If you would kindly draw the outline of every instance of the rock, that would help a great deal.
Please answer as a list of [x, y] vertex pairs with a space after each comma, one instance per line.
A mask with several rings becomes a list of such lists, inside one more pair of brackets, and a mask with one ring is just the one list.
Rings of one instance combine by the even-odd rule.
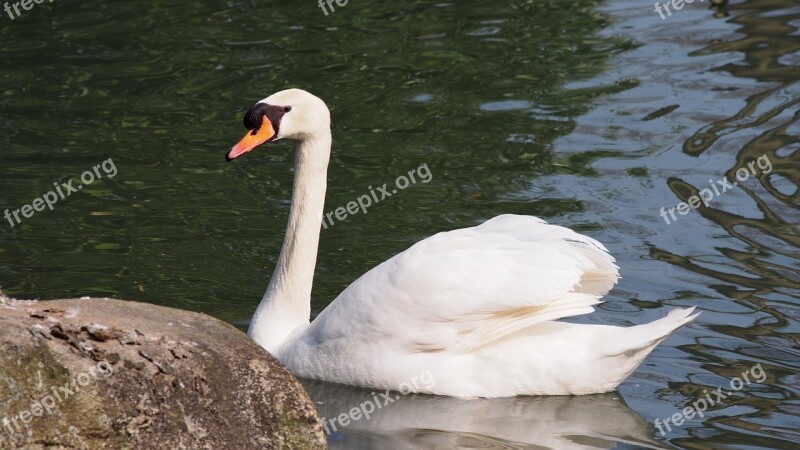
[[314, 405], [298, 381], [273, 357], [232, 326], [206, 315], [134, 302], [106, 299], [79, 299], [35, 302], [11, 300], [0, 295], [0, 448], [49, 449], [326, 449], [326, 441]]

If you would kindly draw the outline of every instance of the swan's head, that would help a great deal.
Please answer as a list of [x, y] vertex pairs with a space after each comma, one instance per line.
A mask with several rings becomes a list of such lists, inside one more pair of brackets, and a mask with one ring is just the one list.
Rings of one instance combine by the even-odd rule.
[[242, 155], [267, 142], [282, 139], [306, 140], [320, 138], [330, 134], [330, 113], [325, 103], [317, 97], [301, 89], [288, 89], [276, 93], [258, 102], [248, 110], [243, 119], [244, 126], [250, 131], [226, 154], [226, 159], [230, 161]]

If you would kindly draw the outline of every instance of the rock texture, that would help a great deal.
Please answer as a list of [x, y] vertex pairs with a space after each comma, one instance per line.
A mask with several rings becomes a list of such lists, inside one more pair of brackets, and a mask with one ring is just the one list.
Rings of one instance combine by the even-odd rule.
[[0, 296], [0, 448], [34, 449], [325, 449], [325, 439], [314, 405], [298, 381], [280, 363], [234, 327], [206, 315], [139, 303], [109, 299], [81, 299], [34, 302], [16, 301]]

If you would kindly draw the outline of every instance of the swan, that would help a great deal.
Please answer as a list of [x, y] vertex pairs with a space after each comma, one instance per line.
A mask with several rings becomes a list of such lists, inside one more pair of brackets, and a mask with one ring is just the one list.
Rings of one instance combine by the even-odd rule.
[[[618, 268], [605, 247], [596, 240], [532, 216], [500, 215], [477, 226], [440, 233], [421, 241], [368, 271], [345, 289], [326, 309], [310, 322], [312, 285], [323, 216], [326, 179], [332, 144], [329, 109], [321, 99], [301, 89], [285, 89], [252, 105], [243, 118], [247, 134], [225, 154], [229, 162], [265, 143], [281, 139], [296, 140], [293, 192], [287, 228], [276, 268], [250, 324], [248, 335], [299, 377], [380, 390], [405, 391], [459, 397], [509, 397], [523, 395], [579, 395], [613, 391], [658, 344], [683, 325], [695, 319], [694, 308], [673, 310], [661, 319], [642, 325], [625, 327], [557, 322], [561, 318], [590, 313], [618, 280]], [[411, 383], [422, 373], [430, 374], [435, 383]]]

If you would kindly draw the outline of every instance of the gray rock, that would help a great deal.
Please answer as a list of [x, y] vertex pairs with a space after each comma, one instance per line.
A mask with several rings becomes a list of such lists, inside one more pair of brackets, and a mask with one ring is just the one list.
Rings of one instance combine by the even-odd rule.
[[34, 302], [12, 300], [0, 295], [0, 448], [49, 449], [325, 449], [325, 439], [314, 405], [300, 383], [273, 357], [232, 326], [206, 315], [134, 302], [106, 299], [77, 299]]

